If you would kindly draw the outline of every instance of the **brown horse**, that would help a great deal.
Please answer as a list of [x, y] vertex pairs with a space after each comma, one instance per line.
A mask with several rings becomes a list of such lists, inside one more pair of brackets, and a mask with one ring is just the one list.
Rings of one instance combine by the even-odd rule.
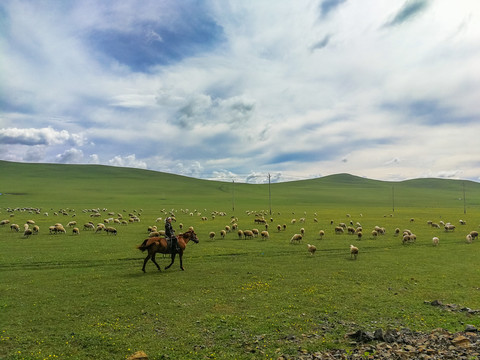
[[[163, 237], [153, 237], [145, 240], [141, 245], [137, 246], [138, 249], [142, 251], [148, 250], [148, 254], [144, 261], [142, 271], [145, 272], [145, 266], [149, 259], [156, 265], [159, 271], [161, 271], [160, 267], [155, 259], [156, 253], [171, 254], [171, 263], [165, 267], [165, 270], [171, 267], [174, 262], [177, 252], [178, 251], [172, 251], [171, 247], [168, 246], [167, 240]], [[187, 243], [191, 240], [196, 243], [200, 242], [199, 241], [196, 234], [193, 230], [190, 230], [177, 236], [178, 242], [180, 249], [178, 252], [180, 260], [180, 266], [181, 270], [184, 270], [182, 259]]]

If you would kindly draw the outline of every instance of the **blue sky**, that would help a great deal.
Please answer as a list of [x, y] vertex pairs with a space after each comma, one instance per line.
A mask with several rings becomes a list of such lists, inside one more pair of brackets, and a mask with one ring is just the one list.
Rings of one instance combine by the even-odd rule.
[[0, 159], [9, 161], [90, 164], [136, 167], [214, 180], [261, 183], [271, 174], [273, 181], [298, 180], [345, 172], [374, 179], [398, 181], [411, 178], [432, 177], [480, 180], [480, 152], [476, 149], [480, 130], [480, 3], [476, 0], [396, 0], [379, 2], [373, 0], [225, 1], [128, 0], [120, 1], [64, 1], [4, 0], [0, 6]]

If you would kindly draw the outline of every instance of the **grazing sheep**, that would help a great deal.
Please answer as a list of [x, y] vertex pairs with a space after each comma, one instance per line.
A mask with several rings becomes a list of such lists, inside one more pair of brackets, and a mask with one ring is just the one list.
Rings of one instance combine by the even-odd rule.
[[40, 229], [38, 225], [34, 225], [33, 228], [33, 234], [38, 234]]
[[18, 232], [19, 230], [19, 225], [17, 224], [11, 224], [10, 227], [11, 231], [15, 231]]
[[447, 223], [444, 227], [444, 228], [446, 232], [450, 231], [454, 231], [455, 230], [455, 226], [452, 224]]
[[371, 235], [373, 235], [371, 236], [375, 238], [379, 235], [378, 234], [377, 230], [372, 230]]
[[103, 229], [107, 232], [107, 236], [109, 234], [117, 235], [117, 231], [116, 228], [112, 227], [105, 227], [105, 229]]
[[472, 234], [467, 234], [466, 237], [466, 242], [470, 244], [471, 242], [472, 244], [473, 239], [471, 235]]
[[324, 230], [320, 230], [319, 232], [319, 236], [321, 240], [325, 234], [325, 231]]
[[258, 237], [259, 234], [259, 230], [257, 229], [252, 229], [253, 237]]
[[300, 234], [294, 234], [291, 239], [290, 242], [291, 243], [295, 243], [295, 242], [299, 243], [302, 239], [304, 237]]
[[440, 225], [436, 223], [432, 223], [431, 226], [434, 228], [440, 228]]
[[268, 231], [265, 230], [261, 232], [261, 236], [263, 239], [267, 239], [269, 238], [269, 234]]
[[300, 230], [301, 235], [304, 236], [305, 234], [305, 230], [306, 229], [302, 228]]
[[72, 230], [72, 234], [75, 235], [79, 235], [80, 231], [78, 227], [74, 227]]
[[244, 235], [245, 239], [250, 238], [250, 239], [253, 238], [254, 235], [252, 231], [250, 230], [244, 230]]
[[357, 232], [357, 236], [358, 240], [362, 240], [361, 239], [363, 235], [364, 234], [360, 231], [361, 232]]
[[225, 226], [225, 230], [227, 233], [231, 232], [231, 227], [227, 225]]
[[244, 233], [243, 231], [239, 229], [237, 232], [238, 238], [241, 239], [244, 237]]
[[27, 220], [26, 223], [31, 225], [35, 224], [35, 221], [33, 220]]
[[460, 219], [459, 222], [461, 225], [466, 225], [466, 221]]
[[209, 234], [209, 238], [212, 240], [214, 240], [216, 235], [216, 233], [214, 232], [210, 232]]
[[75, 221], [69, 221], [71, 222], [67, 223], [67, 227], [72, 227], [78, 224], [77, 223], [76, 221]]
[[158, 231], [154, 231], [149, 233], [149, 238], [156, 237], [160, 237], [160, 233]]
[[356, 260], [358, 255], [359, 249], [356, 247], [352, 245], [350, 245], [350, 250], [351, 258], [355, 259]]
[[397, 236], [399, 235], [400, 231], [399, 227], [398, 229], [397, 227], [394, 232], [394, 235]]
[[313, 256], [316, 251], [317, 250], [315, 246], [310, 244], [307, 244], [308, 251], [309, 251], [312, 256]]
[[478, 238], [479, 234], [477, 231], [471, 231], [470, 234], [472, 236], [472, 240], [475, 240], [473, 239]]
[[412, 234], [405, 234], [402, 239], [402, 244], [411, 243], [415, 242], [416, 239], [416, 235]]
[[95, 228], [94, 224], [93, 224], [89, 222], [90, 223], [85, 223], [83, 227], [84, 230], [93, 230]]
[[432, 240], [433, 246], [438, 246], [439, 242], [439, 238], [437, 237], [433, 237]]
[[344, 230], [343, 227], [339, 226], [338, 226], [336, 227], [335, 228], [335, 234], [343, 234]]

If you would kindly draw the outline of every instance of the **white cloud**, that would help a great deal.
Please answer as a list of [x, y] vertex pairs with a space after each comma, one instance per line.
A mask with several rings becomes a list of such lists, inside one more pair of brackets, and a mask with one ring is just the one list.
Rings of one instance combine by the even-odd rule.
[[82, 163], [84, 158], [83, 151], [75, 148], [72, 148], [67, 150], [63, 153], [56, 156], [56, 161], [60, 163], [67, 163], [75, 164]]
[[118, 155], [108, 161], [108, 164], [113, 166], [126, 167], [137, 168], [146, 169], [147, 165], [144, 161], [136, 159], [136, 158], [135, 154], [130, 154], [132, 155], [122, 156]]

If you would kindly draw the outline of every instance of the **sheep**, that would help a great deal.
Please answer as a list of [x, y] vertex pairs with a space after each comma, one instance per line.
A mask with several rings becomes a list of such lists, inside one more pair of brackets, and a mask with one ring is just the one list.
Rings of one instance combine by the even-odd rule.
[[257, 229], [252, 229], [253, 237], [258, 237], [259, 234], [259, 230]]
[[24, 237], [28, 237], [33, 234], [33, 231], [32, 230], [28, 228], [28, 224], [24, 224], [26, 225], [24, 232]]
[[209, 238], [212, 240], [214, 240], [216, 235], [216, 233], [214, 232], [210, 232], [209, 234]]
[[308, 251], [309, 251], [312, 256], [313, 256], [316, 251], [317, 250], [315, 246], [310, 244], [307, 244]]
[[80, 231], [78, 227], [74, 227], [72, 230], [72, 234], [75, 235], [79, 235]]
[[226, 231], [222, 229], [220, 232], [220, 235], [222, 239], [224, 239], [226, 235]]
[[240, 240], [241, 239], [244, 237], [244, 233], [243, 231], [239, 229], [237, 232], [237, 234]]
[[67, 227], [73, 227], [78, 224], [77, 223], [76, 221], [75, 221], [69, 221], [71, 222], [67, 223]]
[[33, 234], [38, 234], [40, 229], [38, 225], [34, 225], [33, 228]]
[[269, 238], [269, 234], [268, 231], [265, 230], [261, 232], [261, 236], [263, 239], [267, 239]]
[[85, 223], [83, 227], [84, 230], [93, 230], [95, 228], [94, 224], [93, 224], [89, 222], [90, 223]]
[[0, 226], [3, 226], [10, 223], [10, 220], [4, 219], [6, 220], [1, 220], [0, 222]]
[[470, 244], [470, 242], [471, 244], [473, 239], [471, 234], [467, 234], [466, 237], [466, 242]]
[[470, 234], [472, 236], [472, 240], [475, 240], [473, 239], [478, 238], [479, 234], [477, 231], [471, 231]]
[[231, 232], [231, 227], [227, 225], [225, 226], [225, 230], [227, 233]]
[[291, 243], [297, 242], [298, 243], [302, 240], [303, 236], [300, 234], [294, 234], [291, 239], [290, 242]]
[[149, 233], [149, 238], [156, 237], [160, 237], [160, 233], [158, 231], [154, 231]]
[[447, 223], [444, 227], [444, 228], [446, 232], [450, 231], [454, 231], [455, 230], [455, 226], [452, 224]]
[[35, 224], [35, 221], [33, 220], [27, 220], [26, 223], [31, 225]]
[[363, 234], [361, 231], [357, 233], [357, 236], [358, 240], [362, 240], [361, 239], [363, 235]]
[[19, 230], [19, 225], [17, 224], [11, 224], [10, 227], [11, 231], [15, 231], [18, 232]]
[[104, 231], [108, 232], [107, 233], [107, 235], [111, 233], [111, 234], [116, 235], [117, 235], [117, 231], [116, 228], [112, 227], [105, 227]]
[[353, 259], [352, 258], [356, 260], [358, 255], [359, 250], [358, 247], [356, 247], [352, 245], [350, 245], [350, 251], [351, 257], [349, 258]]
[[321, 240], [325, 234], [325, 231], [324, 230], [320, 230], [319, 232], [319, 236]]
[[287, 226], [288, 225], [284, 224], [282, 225], [284, 232], [286, 230]]
[[303, 228], [300, 229], [300, 233], [303, 237], [305, 234], [305, 229]]
[[253, 238], [254, 235], [252, 231], [250, 230], [244, 230], [244, 235], [245, 239], [248, 238]]
[[466, 225], [466, 221], [465, 221], [461, 219], [460, 218], [459, 223], [462, 225]]
[[335, 234], [343, 234], [344, 230], [343, 227], [339, 226], [338, 226], [336, 227], [335, 228]]
[[433, 237], [432, 240], [433, 246], [438, 246], [439, 242], [439, 238], [437, 237]]

